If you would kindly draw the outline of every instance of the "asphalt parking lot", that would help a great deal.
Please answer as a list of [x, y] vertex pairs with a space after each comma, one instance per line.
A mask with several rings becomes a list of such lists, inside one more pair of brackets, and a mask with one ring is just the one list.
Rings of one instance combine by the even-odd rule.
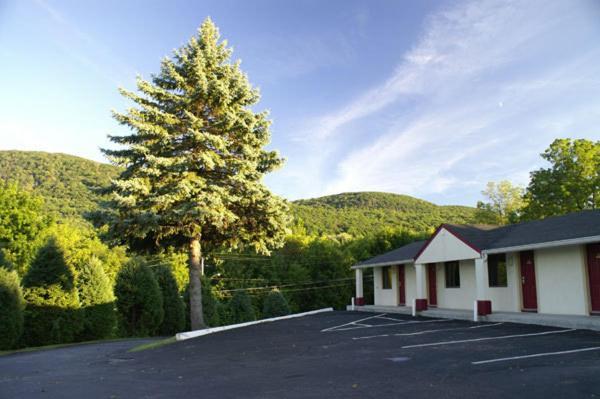
[[442, 319], [417, 318], [401, 315], [349, 312], [331, 312], [221, 332], [138, 353], [129, 353], [126, 349], [139, 343], [130, 343], [88, 345], [82, 350], [80, 346], [33, 353], [24, 353], [0, 357], [0, 398], [170, 398], [179, 396], [189, 398], [335, 398], [396, 397], [421, 398], [508, 397], [600, 397], [600, 332], [504, 323], [479, 323]]

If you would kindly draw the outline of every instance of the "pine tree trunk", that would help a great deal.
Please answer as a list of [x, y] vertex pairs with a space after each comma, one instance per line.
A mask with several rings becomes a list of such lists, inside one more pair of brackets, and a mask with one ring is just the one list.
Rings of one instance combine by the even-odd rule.
[[189, 248], [189, 289], [190, 309], [191, 329], [195, 330], [206, 328], [203, 317], [202, 296], [202, 290], [200, 277], [201, 275], [201, 252], [200, 239], [195, 238], [190, 241]]

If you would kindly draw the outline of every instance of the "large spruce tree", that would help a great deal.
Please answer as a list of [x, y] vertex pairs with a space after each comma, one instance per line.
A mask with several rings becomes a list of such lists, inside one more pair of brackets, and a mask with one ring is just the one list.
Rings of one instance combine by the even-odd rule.
[[288, 219], [286, 202], [269, 192], [262, 182], [263, 175], [282, 165], [283, 161], [276, 152], [263, 149], [270, 141], [269, 122], [266, 112], [254, 112], [252, 108], [259, 100], [259, 91], [251, 86], [239, 63], [231, 61], [232, 50], [220, 38], [218, 30], [210, 19], [206, 19], [195, 37], [161, 62], [161, 70], [148, 81], [138, 78], [138, 93], [121, 90], [122, 94], [137, 104], [124, 113], [114, 113], [115, 120], [134, 131], [128, 136], [109, 136], [113, 142], [124, 147], [103, 150], [112, 162], [125, 169], [106, 191], [112, 196], [102, 214], [112, 236], [132, 247], [150, 249], [170, 245], [187, 249], [189, 256], [191, 326], [194, 330], [203, 327], [200, 275], [201, 250], [224, 246], [231, 248], [246, 246], [264, 254], [281, 244]]

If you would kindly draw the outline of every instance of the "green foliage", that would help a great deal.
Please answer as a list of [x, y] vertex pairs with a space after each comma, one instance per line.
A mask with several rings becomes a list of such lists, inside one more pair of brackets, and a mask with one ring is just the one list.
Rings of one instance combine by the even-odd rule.
[[236, 291], [230, 300], [228, 304], [228, 318], [230, 324], [234, 324], [257, 320], [254, 308], [250, 297], [245, 291], [241, 290], [242, 291]]
[[182, 295], [186, 289], [189, 283], [188, 255], [184, 252], [178, 252], [173, 249], [175, 248], [170, 247], [165, 252], [157, 254], [155, 257], [151, 258], [154, 263], [159, 263], [163, 265], [168, 266], [177, 284], [178, 290]]
[[89, 263], [93, 258], [97, 258], [110, 282], [113, 287], [117, 272], [127, 260], [127, 258], [124, 247], [116, 247], [110, 248], [101, 241], [98, 237], [96, 231], [89, 226], [67, 223], [65, 224], [56, 224], [49, 229], [49, 233], [61, 248], [64, 256], [67, 263], [76, 273]]
[[79, 295], [75, 285], [75, 278], [74, 271], [68, 265], [65, 259], [63, 250], [59, 247], [54, 239], [50, 238], [44, 246], [40, 249], [23, 279], [24, 295], [27, 304], [24, 317], [24, 343], [29, 346], [35, 346], [73, 342], [83, 327], [83, 321], [80, 309]]
[[283, 295], [279, 290], [272, 290], [265, 299], [263, 303], [263, 318], [268, 318], [282, 316], [290, 314], [290, 309], [286, 299]]
[[289, 216], [286, 202], [269, 191], [263, 183], [263, 176], [284, 164], [276, 152], [263, 149], [270, 141], [269, 122], [266, 112], [254, 112], [260, 97], [258, 91], [251, 86], [239, 63], [231, 61], [232, 51], [221, 38], [217, 28], [210, 19], [206, 19], [195, 36], [185, 45], [174, 51], [172, 58], [163, 58], [160, 71], [149, 81], [138, 78], [136, 93], [121, 89], [121, 94], [136, 105], [123, 113], [113, 113], [115, 120], [132, 131], [130, 135], [109, 137], [112, 142], [119, 145], [119, 149], [103, 149], [104, 154], [124, 171], [103, 191], [110, 197], [95, 219], [106, 227], [109, 237], [134, 249], [154, 251], [166, 246], [189, 249], [192, 328], [203, 327], [201, 288], [198, 269], [202, 246], [252, 247], [256, 252], [268, 253], [271, 249], [282, 245]]
[[42, 199], [22, 190], [14, 183], [6, 183], [0, 180], [0, 254], [1, 264], [10, 269], [17, 271], [20, 275], [24, 274], [36, 251], [40, 244], [40, 239], [51, 221], [39, 211], [43, 204]]
[[24, 189], [44, 198], [45, 202], [45, 207], [52, 216], [61, 219], [75, 219], [82, 223], [82, 215], [97, 208], [100, 196], [89, 189], [90, 186], [105, 186], [118, 175], [119, 169], [113, 166], [96, 162], [70, 155], [41, 152], [21, 151], [0, 151], [0, 180], [14, 180]]
[[600, 209], [600, 141], [594, 141], [582, 139], [573, 140], [569, 139], [556, 139], [541, 156], [550, 163], [550, 167], [541, 169], [531, 172], [530, 183], [526, 190], [525, 198], [528, 204], [524, 210], [524, 219], [536, 219], [588, 209]]
[[514, 223], [518, 222], [523, 209], [525, 205], [525, 201], [523, 197], [524, 193], [524, 189], [518, 186], [514, 186], [511, 182], [505, 180], [497, 183], [493, 182], [488, 182], [486, 189], [481, 193], [488, 198], [490, 202], [478, 202], [477, 207], [479, 210], [491, 212], [497, 216], [497, 223], [500, 224]]
[[119, 314], [121, 332], [129, 336], [148, 336], [156, 334], [163, 320], [164, 316], [162, 294], [157, 281], [152, 271], [138, 259], [134, 259], [128, 263], [122, 268], [117, 276], [114, 292], [115, 292], [117, 309]]
[[442, 223], [493, 223], [495, 219], [494, 213], [487, 211], [479, 211], [475, 208], [462, 206], [439, 206], [413, 197], [388, 193], [372, 192], [358, 192], [356, 193], [345, 193], [311, 199], [295, 201], [292, 205], [291, 209], [295, 219], [294, 231], [301, 234], [331, 236], [346, 233], [353, 237], [358, 237], [371, 235], [386, 228], [391, 228], [409, 230], [420, 232], [431, 232]]
[[83, 329], [79, 336], [79, 340], [94, 340], [106, 338], [113, 335], [117, 323], [112, 285], [105, 273], [102, 264], [98, 258], [92, 257], [79, 271], [76, 283], [83, 314], [84, 322]]
[[258, 91], [250, 85], [238, 62], [230, 62], [232, 51], [220, 38], [217, 27], [208, 18], [187, 44], [175, 51], [173, 57], [163, 59], [160, 72], [149, 81], [137, 79], [138, 94], [121, 89], [122, 95], [137, 104], [125, 113], [115, 113], [114, 117], [121, 124], [133, 130], [129, 136], [112, 136], [110, 140], [126, 148], [115, 150], [103, 150], [110, 160], [125, 169], [106, 191], [112, 196], [102, 214], [113, 238], [144, 248], [158, 244], [171, 244], [178, 248], [187, 248], [191, 240], [201, 238], [206, 246], [226, 245], [232, 247], [247, 245], [260, 252], [268, 252], [269, 248], [280, 245], [288, 218], [285, 202], [268, 191], [262, 181], [263, 175], [283, 164], [276, 152], [263, 150], [270, 140], [269, 123], [266, 112], [256, 113], [251, 109], [259, 100]]
[[159, 265], [153, 269], [157, 281], [160, 288], [163, 300], [163, 304], [164, 318], [158, 330], [159, 335], [172, 335], [185, 329], [185, 307], [179, 292], [177, 284], [170, 267], [163, 265]]
[[19, 278], [16, 272], [0, 267], [0, 349], [12, 349], [17, 343], [23, 331], [23, 312], [25, 304]]
[[202, 278], [202, 298], [204, 318], [206, 324], [210, 327], [218, 326], [222, 324], [219, 316], [218, 307], [218, 303], [210, 283], [210, 280], [206, 278]]

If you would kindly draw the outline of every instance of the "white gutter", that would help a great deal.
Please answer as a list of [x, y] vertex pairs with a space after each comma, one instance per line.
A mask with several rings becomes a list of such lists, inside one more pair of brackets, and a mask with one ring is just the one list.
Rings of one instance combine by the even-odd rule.
[[496, 248], [487, 250], [483, 250], [482, 253], [489, 254], [493, 254], [511, 252], [516, 252], [530, 250], [540, 249], [563, 246], [576, 245], [587, 244], [591, 243], [600, 242], [600, 235], [596, 235], [598, 236], [593, 236], [578, 238], [562, 240], [531, 244], [508, 247], [500, 248]]
[[404, 259], [406, 260], [395, 261], [381, 262], [377, 263], [365, 264], [359, 264], [352, 266], [351, 265], [351, 269], [364, 269], [368, 268], [385, 266], [398, 265], [412, 263], [415, 261], [412, 259]]

